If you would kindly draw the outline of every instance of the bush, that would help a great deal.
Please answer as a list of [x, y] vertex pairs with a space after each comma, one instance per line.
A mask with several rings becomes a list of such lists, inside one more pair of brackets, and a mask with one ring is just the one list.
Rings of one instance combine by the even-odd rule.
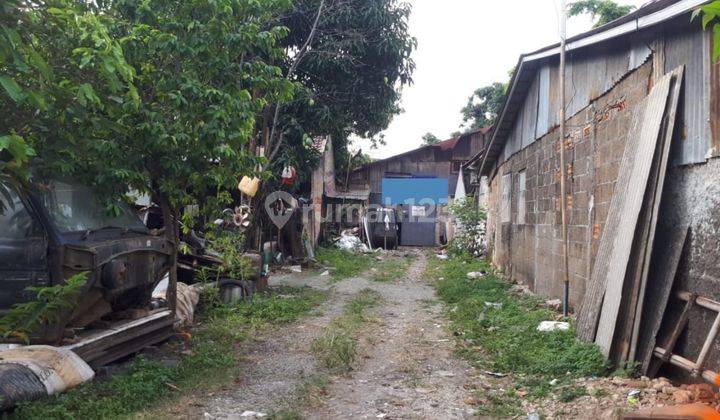
[[455, 232], [448, 249], [449, 254], [453, 256], [466, 256], [479, 257], [485, 254], [487, 248], [486, 237], [486, 211], [476, 203], [476, 201], [468, 198], [455, 201], [450, 207], [450, 211], [455, 218]]

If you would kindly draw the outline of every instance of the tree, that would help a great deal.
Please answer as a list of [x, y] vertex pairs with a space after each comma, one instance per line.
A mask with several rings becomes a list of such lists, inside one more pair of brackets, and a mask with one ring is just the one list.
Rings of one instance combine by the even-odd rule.
[[491, 85], [482, 87], [476, 90], [468, 99], [466, 106], [461, 110], [463, 117], [463, 124], [468, 130], [472, 130], [489, 126], [493, 124], [502, 110], [505, 99], [507, 84], [496, 82]]
[[407, 21], [410, 11], [409, 5], [393, 0], [295, 0], [291, 11], [280, 21], [289, 29], [289, 35], [282, 42], [287, 51], [300, 51], [307, 44], [304, 54], [299, 58], [294, 55], [286, 57], [280, 65], [287, 75], [294, 68], [290, 78], [298, 85], [293, 101], [281, 107], [276, 129], [268, 140], [269, 164], [277, 170], [276, 158], [283, 163], [306, 157], [305, 138], [319, 136], [331, 136], [338, 162], [346, 159], [349, 135], [379, 140], [378, 133], [387, 127], [393, 116], [400, 112], [399, 101], [402, 88], [410, 83], [414, 64], [410, 56], [417, 43], [408, 33]]
[[440, 139], [432, 133], [428, 132], [422, 136], [422, 146], [427, 146], [436, 144], [440, 142]]
[[[58, 69], [57, 82], [48, 87], [53, 105], [37, 119], [27, 103], [13, 98], [19, 127], [9, 127], [17, 133], [31, 133], [38, 157], [34, 162], [40, 172], [71, 175], [84, 180], [108, 197], [124, 196], [130, 188], [150, 193], [162, 209], [167, 237], [177, 243], [179, 235], [180, 208], [188, 204], [203, 204], [203, 208], [217, 207], [232, 200], [229, 193], [243, 174], [251, 174], [259, 161], [246, 149], [254, 132], [257, 116], [268, 103], [282, 103], [292, 98], [293, 84], [283, 77], [281, 69], [269, 62], [281, 59], [286, 53], [277, 41], [287, 35], [287, 29], [277, 23], [277, 16], [289, 8], [289, 1], [217, 0], [187, 0], [180, 2], [161, 0], [123, 0], [96, 2], [102, 7], [69, 0], [64, 10], [35, 3], [14, 9], [18, 21], [42, 22], [45, 16], [59, 21], [55, 26], [40, 25], [40, 36], [25, 27], [27, 44], [42, 47], [39, 53], [50, 66]], [[47, 77], [41, 71], [25, 72], [18, 68], [16, 78], [21, 86], [42, 86]], [[88, 25], [77, 25], [78, 17]]]
[[598, 27], [624, 16], [633, 11], [636, 7], [629, 5], [620, 5], [611, 0], [579, 0], [570, 4], [568, 11], [570, 17], [586, 14], [589, 14], [593, 19], [597, 19], [593, 27]]
[[0, 105], [3, 110], [0, 120], [0, 158], [3, 162], [3, 171], [16, 170], [34, 154], [33, 146], [41, 143], [51, 136], [60, 137], [71, 131], [82, 138], [97, 128], [87, 117], [93, 109], [107, 103], [111, 94], [114, 101], [127, 99], [131, 101], [137, 100], [137, 93], [132, 84], [135, 71], [125, 62], [120, 44], [110, 36], [104, 18], [95, 14], [84, 3], [67, 0], [44, 1], [40, 0], [6, 0], [0, 7]]
[[691, 20], [693, 20], [702, 15], [701, 23], [704, 30], [707, 30], [710, 25], [712, 25], [713, 35], [713, 50], [712, 54], [713, 60], [717, 62], [720, 57], [720, 0], [715, 0], [703, 6], [701, 6], [694, 10]]

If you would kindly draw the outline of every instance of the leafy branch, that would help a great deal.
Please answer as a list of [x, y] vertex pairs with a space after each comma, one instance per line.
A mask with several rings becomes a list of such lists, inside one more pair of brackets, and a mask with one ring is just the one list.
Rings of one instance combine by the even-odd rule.
[[77, 299], [87, 282], [87, 273], [79, 273], [69, 278], [65, 284], [46, 287], [29, 287], [25, 290], [35, 295], [35, 300], [28, 302], [13, 305], [9, 313], [0, 319], [0, 335], [4, 338], [15, 338], [29, 345], [29, 335], [44, 324], [60, 321], [63, 311], [71, 309], [76, 305]]
[[691, 22], [702, 15], [701, 22], [704, 31], [712, 24], [713, 36], [713, 46], [712, 57], [713, 61], [717, 61], [720, 56], [720, 1], [716, 0], [708, 4], [699, 7], [693, 11], [691, 18]]

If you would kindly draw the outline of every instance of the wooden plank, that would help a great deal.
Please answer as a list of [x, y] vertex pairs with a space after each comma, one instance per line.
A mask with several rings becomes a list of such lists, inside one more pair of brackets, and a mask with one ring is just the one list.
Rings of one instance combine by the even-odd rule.
[[[691, 371], [695, 367], [695, 363], [681, 356], [675, 355], [668, 355], [664, 349], [658, 347], [654, 349], [654, 355], [659, 358], [669, 357], [669, 363], [673, 365], [681, 368], [687, 371]], [[720, 375], [713, 371], [707, 370], [703, 370], [700, 374], [705, 381], [717, 387], [720, 382]]]
[[648, 284], [653, 285], [648, 290], [646, 301], [654, 303], [643, 309], [643, 327], [638, 338], [637, 360], [643, 362], [643, 372], [647, 374], [652, 358], [652, 354], [657, 342], [657, 337], [661, 327], [664, 314], [669, 300], [677, 270], [687, 238], [689, 229], [687, 225], [672, 231], [664, 247], [658, 249], [659, 253], [657, 258], [654, 272], [659, 276], [655, 279], [649, 279]]
[[668, 362], [673, 352], [678, 339], [687, 324], [692, 307], [694, 306], [695, 298], [693, 297], [692, 299], [688, 300], [679, 318], [675, 323], [673, 330], [668, 339], [665, 339], [661, 345], [663, 346], [665, 352], [663, 356], [651, 362], [648, 370], [648, 374], [654, 377], [659, 369], [663, 362]]
[[662, 125], [661, 132], [651, 169], [648, 184], [630, 257], [630, 263], [624, 286], [618, 320], [618, 327], [613, 342], [611, 354], [611, 360], [617, 367], [630, 360], [634, 360], [640, 317], [642, 308], [644, 304], [645, 285], [651, 260], [659, 209], [661, 201], [670, 149], [675, 122], [683, 71], [682, 66], [672, 72], [670, 95]]
[[[629, 207], [631, 202], [638, 203], [635, 207], [640, 207], [644, 195], [650, 163], [653, 157], [659, 128], [668, 94], [670, 77], [660, 80], [654, 89], [636, 108], [631, 129], [628, 135], [620, 170], [599, 245], [592, 273], [578, 317], [577, 326], [577, 336], [587, 341], [593, 341], [596, 337], [596, 331], [609, 279], [619, 276], [623, 280], [627, 262], [623, 264], [613, 257], [620, 252], [625, 252], [627, 258], [629, 244], [621, 248], [625, 241], [633, 239], [639, 208], [633, 217]], [[613, 265], [621, 264], [617, 271], [612, 271]], [[622, 287], [618, 287], [617, 292], [621, 292]], [[609, 349], [604, 349], [607, 356]]]
[[612, 241], [613, 245], [610, 252], [607, 272], [604, 273], [606, 288], [599, 320], [595, 341], [605, 356], [609, 356], [615, 331], [625, 277], [639, 216], [644, 199], [651, 167], [658, 141], [660, 128], [665, 111], [672, 77], [668, 75], [659, 80], [646, 99], [644, 112], [639, 113], [642, 117], [640, 123], [638, 145], [634, 156], [624, 155], [619, 177], [625, 176], [630, 180], [626, 189], [616, 189], [610, 207], [619, 207], [616, 220], [610, 220], [606, 223], [617, 223], [616, 234]]
[[638, 339], [648, 279], [653, 252], [661, 201], [665, 183], [667, 167], [669, 161], [671, 145], [674, 133], [679, 101], [681, 93], [684, 71], [684, 65], [672, 71], [671, 89], [666, 114], [664, 132], [664, 137], [661, 142], [660, 166], [657, 173], [658, 177], [654, 192], [653, 207], [650, 213], [650, 230], [646, 245], [641, 274], [637, 305], [634, 308], [635, 312], [633, 317], [631, 341], [628, 359], [632, 361], [636, 360], [637, 343]]

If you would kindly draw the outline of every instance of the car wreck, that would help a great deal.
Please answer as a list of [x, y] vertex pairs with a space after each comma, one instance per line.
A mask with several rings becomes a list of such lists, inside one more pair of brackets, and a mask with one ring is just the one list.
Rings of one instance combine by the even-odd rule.
[[[34, 298], [27, 288], [62, 285], [69, 277], [86, 272], [87, 281], [72, 308], [62, 309], [53, 318], [31, 332], [27, 337], [30, 344], [46, 344], [70, 348], [92, 366], [98, 366], [140, 350], [144, 346], [164, 340], [171, 335], [174, 319], [174, 305], [168, 303], [168, 299], [153, 299], [153, 290], [168, 274], [172, 267], [176, 246], [172, 241], [148, 229], [130, 206], [122, 202], [112, 202], [112, 215], [91, 189], [76, 182], [65, 180], [52, 180], [46, 183], [14, 184], [5, 187], [0, 197], [0, 315], [10, 313], [14, 305], [30, 301]], [[18, 341], [8, 335], [4, 342]], [[168, 285], [167, 290], [174, 291], [174, 285]]]

